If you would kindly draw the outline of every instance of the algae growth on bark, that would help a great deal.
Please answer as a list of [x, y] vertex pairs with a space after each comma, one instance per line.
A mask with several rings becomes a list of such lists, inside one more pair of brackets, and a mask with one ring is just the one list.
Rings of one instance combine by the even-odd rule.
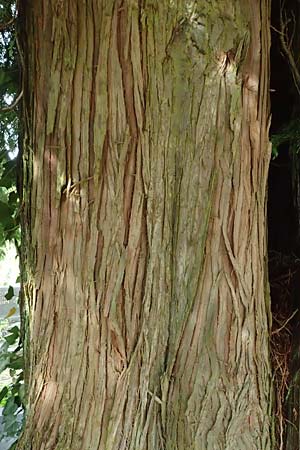
[[21, 2], [23, 49], [27, 61], [24, 77], [24, 116], [26, 120], [23, 161], [23, 262], [26, 272], [23, 277], [28, 326], [27, 370], [28, 396], [27, 421], [17, 450], [107, 450], [270, 449], [270, 375], [268, 345], [269, 309], [266, 287], [265, 191], [270, 149], [268, 141], [269, 99], [269, 2], [265, 0], [204, 1], [100, 0], [25, 0]]

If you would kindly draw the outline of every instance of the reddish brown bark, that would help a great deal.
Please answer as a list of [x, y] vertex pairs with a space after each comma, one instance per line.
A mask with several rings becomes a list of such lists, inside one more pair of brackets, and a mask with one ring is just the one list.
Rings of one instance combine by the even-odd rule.
[[266, 292], [265, 188], [269, 157], [268, 131], [269, 43], [269, 5], [267, 0], [210, 2], [94, 0], [80, 1], [29, 0], [24, 11], [27, 63], [25, 104], [28, 118], [24, 157], [24, 217], [26, 284], [30, 342], [28, 417], [18, 449], [48, 450], [107, 450], [270, 449], [270, 376], [268, 347], [269, 309]]

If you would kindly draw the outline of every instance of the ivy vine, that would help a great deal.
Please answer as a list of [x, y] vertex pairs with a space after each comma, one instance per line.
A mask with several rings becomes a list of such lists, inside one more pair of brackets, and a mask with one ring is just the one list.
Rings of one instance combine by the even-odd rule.
[[[17, 176], [19, 164], [19, 153], [21, 130], [20, 112], [21, 82], [20, 60], [17, 39], [17, 6], [15, 0], [0, 1], [0, 258], [4, 256], [6, 242], [13, 242], [19, 249], [20, 239], [19, 218], [20, 202], [17, 187]], [[9, 328], [9, 318], [11, 310], [5, 318], [0, 319], [0, 376], [5, 371], [10, 375], [9, 379], [0, 391], [0, 405], [2, 412], [0, 419], [0, 445], [2, 439], [11, 438], [17, 439], [22, 426], [24, 403], [24, 375], [23, 370], [24, 364], [22, 339], [19, 327], [15, 325]], [[9, 301], [14, 295], [14, 289], [10, 286], [5, 297]]]

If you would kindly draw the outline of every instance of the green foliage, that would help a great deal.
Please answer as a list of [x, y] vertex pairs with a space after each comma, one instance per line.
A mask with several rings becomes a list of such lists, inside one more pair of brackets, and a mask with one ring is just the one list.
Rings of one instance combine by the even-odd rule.
[[0, 440], [9, 437], [17, 437], [21, 431], [23, 418], [22, 410], [24, 409], [24, 391], [23, 356], [22, 345], [20, 341], [20, 330], [18, 326], [14, 326], [7, 331], [1, 339], [0, 344], [0, 374], [5, 371], [8, 371], [11, 379], [11, 383], [3, 387], [0, 391], [0, 405], [3, 409], [2, 424], [1, 423], [2, 433]]
[[298, 155], [300, 151], [300, 120], [299, 118], [293, 119], [281, 127], [279, 131], [271, 136], [272, 148], [272, 158], [275, 159], [278, 155], [278, 150], [280, 145], [285, 144], [289, 144], [289, 151], [294, 155]]
[[[0, 186], [0, 256], [3, 256], [4, 252], [3, 249], [7, 241], [14, 241], [19, 244], [20, 231], [19, 228], [19, 220], [18, 216], [19, 200], [17, 194], [14, 189], [7, 189]], [[1, 183], [1, 177], [0, 180]]]
[[[20, 122], [19, 117], [20, 113], [18, 104], [15, 108], [9, 108], [9, 106], [20, 92], [20, 66], [14, 18], [16, 14], [15, 1], [9, 0], [0, 2], [0, 114], [0, 257], [3, 256], [3, 247], [7, 241], [18, 241], [20, 236], [18, 215], [19, 205], [19, 200], [16, 187], [17, 171], [17, 163], [18, 143], [20, 135]], [[9, 27], [3, 27], [6, 23]]]
[[8, 301], [12, 299], [14, 296], [14, 290], [12, 286], [9, 286], [8, 290], [5, 296], [5, 297]]
[[[23, 350], [20, 335], [20, 329], [17, 325], [8, 329], [8, 321], [5, 317], [0, 323], [0, 375], [5, 371], [11, 381], [0, 389], [0, 405], [3, 409], [0, 428], [0, 444], [2, 439], [11, 438], [18, 438], [23, 424], [24, 395]], [[14, 294], [13, 288], [10, 286], [5, 297], [12, 298]], [[9, 312], [7, 317], [11, 314]]]
[[[3, 256], [3, 250], [7, 241], [13, 241], [18, 245], [20, 236], [19, 225], [19, 198], [17, 190], [17, 157], [20, 138], [20, 105], [10, 108], [21, 91], [20, 74], [20, 61], [16, 32], [16, 22], [15, 18], [17, 14], [15, 0], [0, 1], [0, 257]], [[20, 412], [24, 409], [23, 354], [23, 347], [19, 327], [15, 326], [4, 332], [3, 330], [7, 324], [7, 318], [0, 326], [0, 374], [6, 371], [10, 376], [10, 380], [0, 391], [0, 406], [4, 408], [0, 433], [0, 438], [11, 437], [17, 437], [22, 426], [22, 422]], [[5, 297], [9, 301], [14, 295], [13, 288], [10, 286]]]

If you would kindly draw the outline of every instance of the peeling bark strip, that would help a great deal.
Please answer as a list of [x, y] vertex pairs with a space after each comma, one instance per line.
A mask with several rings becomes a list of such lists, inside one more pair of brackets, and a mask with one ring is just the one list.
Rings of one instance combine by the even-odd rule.
[[268, 142], [269, 32], [269, 0], [182, 1], [122, 0], [23, 0], [25, 50], [27, 57], [25, 100], [27, 123], [24, 157], [24, 211], [23, 216], [24, 258], [27, 274], [25, 286], [30, 334], [28, 417], [18, 450], [232, 450], [270, 450], [270, 373], [268, 348], [269, 308], [267, 296], [265, 218], [265, 189], [270, 150]]

